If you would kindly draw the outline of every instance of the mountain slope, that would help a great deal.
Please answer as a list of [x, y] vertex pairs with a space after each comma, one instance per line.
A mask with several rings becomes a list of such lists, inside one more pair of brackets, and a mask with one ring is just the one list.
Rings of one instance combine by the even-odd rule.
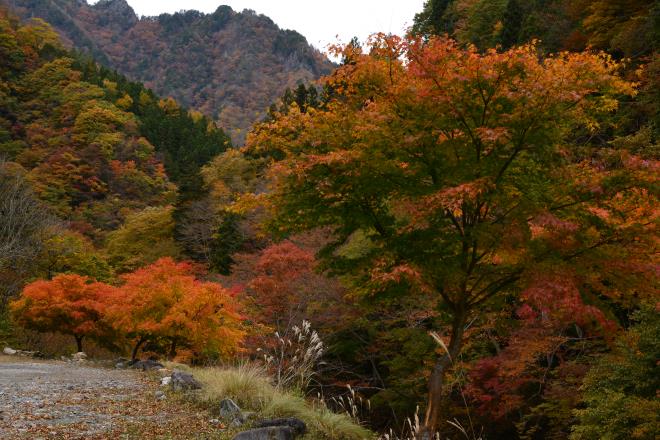
[[231, 131], [233, 139], [240, 143], [246, 130], [287, 87], [293, 87], [299, 81], [307, 82], [329, 72], [332, 65], [322, 54], [310, 46], [303, 36], [294, 31], [281, 29], [268, 17], [246, 10], [240, 13], [234, 11], [228, 6], [220, 6], [212, 15], [194, 11], [139, 18], [125, 0], [102, 0], [91, 6], [84, 0], [0, 0], [8, 5], [23, 18], [39, 17], [53, 24], [68, 45], [92, 54], [99, 61], [152, 88], [159, 94], [171, 96], [184, 105], [193, 107], [218, 120], [223, 127]]
[[0, 6], [0, 124], [0, 165], [3, 161], [15, 164], [31, 183], [35, 194], [61, 219], [78, 224], [85, 233], [96, 238], [120, 225], [129, 212], [151, 206], [161, 206], [194, 198], [202, 192], [199, 168], [231, 145], [228, 136], [206, 117], [181, 107], [172, 99], [162, 100], [141, 84], [128, 81], [125, 77], [98, 65], [92, 60], [65, 50], [51, 27], [41, 20], [28, 20], [22, 24]]

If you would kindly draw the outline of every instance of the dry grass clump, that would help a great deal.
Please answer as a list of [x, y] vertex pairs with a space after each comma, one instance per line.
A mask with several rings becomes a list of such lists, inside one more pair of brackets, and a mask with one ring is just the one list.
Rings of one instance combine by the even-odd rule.
[[345, 440], [361, 440], [372, 439], [376, 436], [372, 432], [358, 424], [347, 415], [334, 413], [322, 403], [307, 400], [300, 395], [274, 387], [263, 368], [250, 364], [246, 364], [231, 368], [224, 368], [218, 367], [193, 369], [192, 373], [203, 385], [202, 392], [200, 398], [203, 402], [214, 405], [224, 398], [232, 398], [241, 408], [259, 413], [263, 417], [298, 417], [307, 424], [309, 432], [305, 438], [310, 439]]
[[197, 380], [203, 383], [201, 399], [209, 403], [214, 403], [225, 398], [229, 398], [235, 401], [239, 406], [256, 410], [261, 409], [265, 402], [272, 400], [276, 390], [270, 383], [262, 367], [251, 364], [243, 364], [236, 367], [220, 367], [196, 368], [191, 371]]

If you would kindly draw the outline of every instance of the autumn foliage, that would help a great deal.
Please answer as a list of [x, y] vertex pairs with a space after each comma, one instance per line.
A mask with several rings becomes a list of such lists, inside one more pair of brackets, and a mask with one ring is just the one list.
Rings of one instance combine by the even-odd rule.
[[106, 3], [95, 4], [79, 2], [48, 2], [39, 6], [22, 1], [8, 0], [9, 4], [23, 17], [40, 17], [52, 23], [58, 31], [83, 51], [93, 53], [98, 61], [131, 77], [144, 82], [163, 96], [172, 96], [181, 103], [195, 108], [219, 121], [232, 135], [234, 142], [241, 143], [252, 124], [261, 117], [268, 106], [287, 87], [294, 87], [298, 81], [312, 81], [331, 70], [332, 64], [300, 34], [293, 30], [281, 29], [269, 18], [253, 11], [235, 11], [227, 5], [219, 6], [214, 12], [206, 14], [191, 10], [151, 17], [139, 17], [126, 2], [113, 7]]
[[78, 344], [78, 351], [82, 351], [82, 338], [87, 337], [122, 345], [125, 340], [133, 344], [133, 359], [146, 342], [173, 357], [177, 355], [177, 349], [193, 356], [227, 357], [238, 352], [244, 334], [239, 302], [236, 296], [215, 283], [201, 281], [196, 278], [197, 268], [191, 263], [178, 263], [170, 258], [163, 258], [152, 264], [123, 276], [123, 283], [118, 287], [94, 281], [87, 277], [76, 275], [58, 275], [52, 280], [40, 280], [26, 286], [20, 298], [11, 305], [17, 323], [24, 327], [44, 332], [56, 332], [74, 336]]
[[129, 337], [135, 340], [133, 359], [143, 343], [166, 343], [171, 357], [175, 357], [177, 348], [190, 350], [197, 355], [206, 354], [224, 357], [237, 353], [244, 332], [241, 327], [240, 307], [235, 295], [224, 289], [217, 283], [200, 281], [196, 277], [196, 267], [190, 263], [178, 263], [170, 258], [163, 258], [150, 265], [123, 276], [124, 283], [118, 291], [109, 315], [114, 326]]
[[114, 295], [114, 288], [104, 283], [94, 282], [87, 277], [76, 275], [59, 275], [51, 280], [39, 280], [26, 286], [20, 298], [11, 304], [11, 309], [18, 323], [24, 327], [40, 331], [51, 331], [74, 336], [76, 340], [78, 351], [82, 351], [82, 340], [86, 337], [97, 339], [107, 338], [110, 334], [111, 327], [104, 317]]
[[[635, 288], [634, 278], [650, 280], [654, 270], [645, 261], [653, 228], [650, 222], [657, 205], [646, 189], [657, 163], [640, 159], [628, 151], [601, 151], [565, 145], [570, 134], [599, 131], [603, 118], [617, 109], [617, 96], [634, 94], [633, 86], [617, 76], [618, 64], [606, 54], [566, 53], [541, 58], [534, 43], [506, 51], [465, 49], [448, 38], [403, 39], [376, 35], [366, 53], [357, 53], [351, 46], [347, 63], [325, 81], [338, 97], [321, 109], [301, 112], [294, 109], [258, 127], [248, 139], [248, 152], [285, 158], [272, 164], [274, 230], [297, 231], [324, 226], [334, 228], [336, 240], [328, 250], [350, 247], [357, 236], [362, 236], [362, 251], [346, 259], [337, 251], [324, 253], [370, 295], [419, 295], [419, 303], [451, 317], [439, 326], [448, 333], [447, 354], [440, 352], [430, 378], [426, 425], [432, 431], [440, 426], [444, 376], [463, 350], [468, 322], [482, 317], [483, 308], [513, 294], [543, 315], [545, 307], [556, 311], [557, 319], [600, 322], [602, 326], [610, 325], [601, 312], [583, 301], [601, 295], [619, 301], [616, 286], [623, 282], [628, 289]], [[630, 274], [614, 269], [622, 258], [637, 268]], [[538, 354], [552, 346], [538, 347]]]
[[[9, 299], [15, 322], [26, 328], [75, 336], [80, 350], [83, 338], [95, 339], [136, 357], [154, 354], [196, 363], [243, 357], [271, 362], [268, 345], [290, 353], [293, 324], [304, 322], [318, 330], [324, 349], [308, 393], [331, 396], [370, 399], [365, 424], [381, 432], [413, 428], [404, 421], [420, 408], [422, 427], [411, 437], [541, 439], [656, 438], [658, 378], [658, 163], [660, 66], [653, 23], [659, 9], [651, 0], [428, 0], [407, 37], [377, 34], [362, 46], [358, 40], [331, 49], [342, 63], [322, 82], [289, 88], [248, 135], [246, 148], [232, 149], [224, 132], [200, 112], [221, 96], [228, 101], [217, 116], [220, 122], [245, 124], [248, 110], [275, 93], [274, 84], [325, 69], [295, 32], [279, 31], [262, 17], [221, 7], [211, 15], [190, 12], [138, 20], [124, 0], [89, 4], [52, 0], [40, 10], [34, 2], [12, 2], [23, 15], [83, 13], [75, 23], [58, 24], [74, 41], [140, 78], [149, 62], [164, 68], [147, 74], [156, 86], [203, 107], [192, 112], [62, 46], [55, 32], [38, 18], [21, 23], [0, 7], [0, 189], [0, 331], [4, 337], [3, 304]], [[285, 56], [290, 69], [266, 79], [276, 60], [267, 55], [249, 83], [259, 85], [247, 95], [230, 82], [222, 86], [189, 84], [184, 76], [163, 74], [197, 68], [200, 54], [222, 55], [204, 74], [246, 69], [240, 45], [227, 52], [220, 45], [188, 53], [190, 31], [204, 40], [244, 31], [237, 23], [260, 28], [241, 43], [249, 45], [271, 35], [275, 52], [299, 48]], [[127, 53], [140, 55], [160, 39], [173, 56], [126, 57], [116, 44], [135, 34]], [[192, 65], [168, 67], [182, 48]], [[97, 46], [76, 31], [100, 28]], [[120, 35], [114, 18], [131, 30]], [[116, 14], [98, 24], [98, 13]], [[276, 343], [263, 337], [277, 330]]]

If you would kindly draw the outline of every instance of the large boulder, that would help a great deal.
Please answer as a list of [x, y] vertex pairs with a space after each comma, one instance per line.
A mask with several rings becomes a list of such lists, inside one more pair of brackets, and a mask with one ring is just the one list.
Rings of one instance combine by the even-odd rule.
[[254, 429], [242, 432], [233, 437], [233, 440], [293, 440], [296, 438], [296, 434], [294, 430], [287, 426], [274, 426], [272, 427], [267, 427]]
[[305, 422], [299, 419], [292, 417], [287, 418], [268, 419], [259, 421], [255, 424], [255, 427], [260, 428], [282, 426], [288, 427], [292, 429], [296, 435], [304, 435], [307, 430]]
[[15, 355], [17, 354], [17, 350], [15, 350], [9, 347], [5, 347], [3, 350], [3, 354], [8, 355]]
[[176, 391], [189, 390], [201, 389], [201, 384], [190, 374], [179, 371], [174, 371], [171, 376], [171, 380], [170, 382], [172, 389]]

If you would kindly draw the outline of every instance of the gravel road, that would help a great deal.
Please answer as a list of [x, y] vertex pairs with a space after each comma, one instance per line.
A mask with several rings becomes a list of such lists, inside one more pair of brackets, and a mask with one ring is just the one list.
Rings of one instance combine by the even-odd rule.
[[0, 439], [104, 439], [161, 438], [214, 438], [205, 434], [195, 435], [207, 431], [209, 415], [204, 410], [187, 405], [176, 399], [157, 399], [159, 387], [155, 379], [145, 374], [134, 371], [107, 369], [67, 362], [20, 360], [0, 356]]

